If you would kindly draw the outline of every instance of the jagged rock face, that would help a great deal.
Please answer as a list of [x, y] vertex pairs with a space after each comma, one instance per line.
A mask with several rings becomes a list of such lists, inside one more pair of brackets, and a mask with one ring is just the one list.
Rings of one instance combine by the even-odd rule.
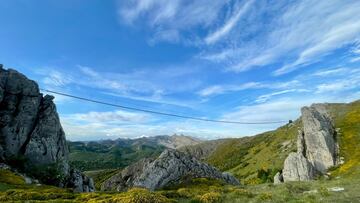
[[52, 101], [54, 97], [47, 95], [43, 98], [38, 114], [38, 121], [30, 136], [30, 138], [25, 150], [25, 155], [32, 163], [41, 164], [50, 164], [55, 162], [62, 163], [63, 167], [63, 171], [67, 173], [68, 169], [68, 152], [65, 135], [59, 120], [55, 105]]
[[231, 184], [238, 185], [239, 181], [234, 177], [229, 174], [220, 172], [215, 168], [204, 163], [199, 162], [194, 158], [184, 153], [174, 150], [165, 150], [155, 161], [143, 161], [135, 165], [116, 175], [104, 182], [102, 189], [105, 190], [110, 190], [116, 188], [116, 190], [120, 191], [130, 187], [143, 187], [152, 190], [158, 189], [171, 184], [179, 183], [184, 177], [197, 178], [202, 178], [200, 177], [219, 179]]
[[139, 177], [146, 167], [153, 161], [155, 160], [149, 158], [147, 159], [143, 159], [127, 167], [119, 173], [113, 176], [102, 184], [101, 189], [103, 191], [122, 191], [128, 188], [134, 187], [134, 182], [137, 177]]
[[284, 167], [282, 175], [284, 182], [295, 181], [306, 181], [311, 180], [314, 178], [315, 172], [313, 167], [309, 161], [300, 153], [291, 153], [286, 159], [284, 163]]
[[336, 140], [336, 132], [332, 122], [332, 120], [326, 109], [326, 104], [315, 104], [310, 107], [304, 107], [301, 109], [302, 115], [303, 130], [299, 131], [297, 142], [297, 153], [291, 153], [284, 162], [284, 167], [282, 175], [284, 182], [293, 181], [300, 181], [311, 180], [318, 174], [325, 174], [327, 169], [338, 164], [338, 153], [339, 149]]
[[43, 97], [39, 93], [38, 85], [33, 81], [26, 79], [26, 77], [12, 70], [6, 71], [3, 68], [0, 72], [0, 121], [1, 143], [4, 155], [6, 157], [16, 156], [21, 150], [23, 152], [28, 141], [29, 136], [32, 132], [36, 124], [38, 115], [38, 111]]
[[14, 70], [5, 70], [0, 66], [0, 161], [6, 162], [8, 160], [19, 157], [25, 157], [29, 167], [40, 166], [52, 164], [56, 164], [62, 175], [71, 177], [68, 161], [68, 148], [66, 142], [65, 134], [63, 130], [53, 101], [54, 97], [48, 95], [44, 97], [40, 94], [38, 85], [33, 81], [28, 79], [23, 75]]
[[304, 136], [306, 151], [306, 157], [312, 164], [316, 170], [322, 173], [325, 173], [327, 169], [331, 167], [336, 165], [337, 155], [337, 149], [338, 147], [335, 138], [336, 133], [330, 117], [326, 111], [326, 106], [317, 104], [319, 105], [313, 105], [310, 107], [306, 107], [302, 108], [302, 121], [304, 125]]

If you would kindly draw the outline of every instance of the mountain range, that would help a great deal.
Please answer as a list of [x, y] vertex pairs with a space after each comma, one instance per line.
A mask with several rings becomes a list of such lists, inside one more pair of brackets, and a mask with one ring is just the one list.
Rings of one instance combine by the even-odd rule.
[[165, 135], [150, 137], [145, 137], [134, 139], [123, 139], [95, 141], [83, 142], [68, 142], [70, 154], [69, 155], [71, 164], [85, 171], [104, 169], [113, 169], [122, 168], [145, 157], [154, 157], [159, 155], [165, 149], [178, 149], [185, 146], [191, 146], [202, 143], [201, 140], [187, 136], [177, 134], [170, 136]]

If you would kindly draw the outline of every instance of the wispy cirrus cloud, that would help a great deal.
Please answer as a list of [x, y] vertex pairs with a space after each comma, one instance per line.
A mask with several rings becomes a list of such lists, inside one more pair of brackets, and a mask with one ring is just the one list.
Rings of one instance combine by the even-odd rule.
[[[144, 1], [120, 1], [119, 6], [119, 14], [122, 21], [133, 24], [139, 20], [144, 20], [154, 34], [154, 41], [169, 41], [179, 43], [186, 43], [186, 41], [192, 41], [194, 45], [201, 47], [200, 58], [211, 61], [229, 71], [242, 72], [274, 64], [278, 67], [271, 71], [273, 76], [279, 76], [296, 70], [300, 68], [320, 61], [324, 57], [345, 46], [351, 46], [360, 39], [360, 1], [318, 1], [310, 0], [290, 2], [256, 1], [203, 1], [162, 1], [146, 0]], [[358, 61], [358, 57], [353, 57], [352, 62]], [[356, 48], [352, 53], [356, 53]]]
[[[137, 70], [124, 73], [108, 72], [101, 72], [93, 68], [87, 66], [77, 65], [74, 70], [65, 72], [58, 68], [52, 68], [48, 67], [35, 71], [36, 74], [43, 76], [42, 83], [46, 89], [58, 91], [66, 93], [71, 93], [74, 89], [89, 88], [97, 89], [98, 93], [140, 101], [146, 102], [157, 103], [167, 105], [173, 105], [188, 108], [197, 101], [183, 100], [178, 100], [170, 95], [188, 91], [192, 91], [198, 87], [201, 83], [201, 81], [190, 78], [186, 80], [183, 77], [190, 75], [197, 71], [196, 68], [191, 69], [183, 69], [175, 67], [168, 68], [164, 68], [160, 70]], [[58, 99], [65, 98], [61, 96], [57, 96]], [[152, 74], [152, 78], [148, 76]]]
[[338, 74], [342, 74], [348, 72], [349, 70], [348, 68], [340, 67], [341, 68], [326, 69], [318, 71], [313, 74], [313, 76], [324, 76], [322, 77], [329, 76]]
[[99, 112], [91, 111], [87, 113], [77, 113], [68, 115], [64, 115], [63, 118], [67, 120], [71, 120], [77, 122], [92, 123], [90, 122], [107, 123], [120, 124], [126, 122], [134, 122], [141, 123], [149, 120], [150, 119], [150, 115], [143, 113], [135, 113], [121, 110], [117, 110], [115, 111]]
[[[210, 3], [206, 0], [190, 1], [186, 0], [186, 1], [175, 0], [171, 1], [163, 0], [144, 0], [142, 1], [118, 1], [119, 6], [118, 11], [119, 17], [121, 22], [132, 25], [141, 21], [143, 25], [150, 27], [153, 31], [153, 37], [150, 42], [163, 41], [173, 42], [182, 40], [183, 41], [188, 41], [188, 37], [191, 37], [193, 42], [201, 39], [197, 36], [194, 36], [191, 30], [195, 28], [201, 27], [203, 28], [211, 26], [216, 21], [220, 14], [221, 9], [229, 3], [229, 1], [215, 0]], [[187, 37], [183, 36], [187, 34]]]
[[208, 96], [212, 96], [222, 94], [244, 90], [250, 89], [254, 89], [258, 88], [263, 87], [263, 84], [255, 82], [250, 82], [240, 85], [216, 85], [208, 87], [205, 88], [198, 92], [199, 95], [204, 97]]
[[282, 95], [290, 93], [298, 92], [297, 93], [305, 92], [309, 92], [311, 90], [303, 89], [285, 89], [287, 90], [278, 91], [263, 95], [259, 96], [255, 101], [255, 103], [263, 103], [267, 101], [273, 97], [275, 96]]
[[241, 18], [242, 17], [244, 16], [253, 3], [253, 0], [250, 0], [243, 5], [239, 6], [238, 4], [237, 7], [239, 7], [229, 19], [225, 22], [223, 26], [219, 27], [217, 30], [212, 33], [211, 33], [205, 38], [205, 42], [208, 44], [212, 44], [219, 40], [223, 37], [227, 35], [236, 25]]
[[221, 84], [209, 86], [204, 88], [199, 91], [198, 90], [198, 95], [202, 96], [203, 97], [207, 97], [225, 94], [233, 93], [246, 90], [250, 90], [269, 89], [285, 89], [285, 90], [298, 87], [301, 83], [297, 80], [289, 80], [291, 81], [277, 82], [250, 82], [238, 85], [234, 84]]

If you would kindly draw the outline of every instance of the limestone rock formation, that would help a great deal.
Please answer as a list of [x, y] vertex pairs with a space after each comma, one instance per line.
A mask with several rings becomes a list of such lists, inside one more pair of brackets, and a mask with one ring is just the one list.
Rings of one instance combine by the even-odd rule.
[[[338, 160], [339, 148], [336, 139], [336, 132], [331, 117], [327, 111], [326, 104], [315, 104], [309, 107], [304, 107], [301, 109], [302, 115], [301, 117], [304, 129], [299, 131], [297, 142], [297, 153], [291, 153], [286, 159], [284, 163], [284, 168], [282, 174], [278, 174], [283, 177], [283, 182], [294, 181], [301, 181], [312, 180], [318, 174], [325, 174], [327, 169], [338, 164]], [[279, 182], [274, 176], [274, 181]]]
[[122, 191], [128, 188], [135, 187], [134, 182], [137, 177], [139, 177], [144, 170], [154, 159], [147, 158], [149, 159], [143, 159], [127, 167], [123, 170], [117, 174], [113, 176], [107, 180], [102, 184], [101, 189], [103, 191]]
[[325, 105], [316, 104], [310, 107], [306, 107], [302, 108], [302, 121], [304, 125], [304, 137], [306, 149], [306, 153], [305, 155], [309, 161], [314, 167], [318, 172], [325, 173], [327, 169], [337, 164], [338, 146], [336, 140], [336, 132], [331, 119], [326, 110]]
[[[72, 179], [68, 162], [68, 148], [66, 142], [65, 134], [63, 130], [53, 101], [54, 97], [47, 95], [45, 97], [40, 93], [38, 85], [33, 81], [28, 79], [23, 75], [14, 70], [5, 70], [0, 65], [0, 162], [8, 162], [19, 159], [26, 160], [24, 168], [35, 167], [39, 168], [51, 165], [56, 165], [56, 170], [66, 179]], [[66, 185], [66, 183], [60, 183], [58, 184]], [[87, 184], [84, 180], [82, 184]], [[94, 188], [90, 184], [89, 188]]]
[[287, 158], [284, 163], [284, 167], [282, 175], [285, 182], [292, 181], [305, 181], [313, 179], [315, 174], [313, 167], [309, 161], [300, 153], [291, 153]]
[[180, 183], [183, 178], [202, 178], [200, 177], [208, 178], [219, 179], [231, 184], [238, 185], [239, 182], [236, 178], [229, 174], [220, 172], [215, 168], [204, 163], [202, 163], [187, 154], [175, 150], [167, 149], [158, 158], [152, 161], [150, 160], [144, 160], [133, 165], [127, 168], [123, 171], [104, 182], [102, 186], [102, 190], [114, 190], [121, 191], [127, 188], [134, 187], [141, 187], [153, 190], [172, 184]]

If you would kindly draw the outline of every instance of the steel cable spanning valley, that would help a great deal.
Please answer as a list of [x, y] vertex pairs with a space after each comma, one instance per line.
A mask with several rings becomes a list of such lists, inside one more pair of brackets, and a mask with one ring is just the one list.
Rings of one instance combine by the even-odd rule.
[[276, 124], [285, 123], [289, 121], [267, 121], [251, 122], [239, 121], [219, 120], [202, 118], [190, 116], [175, 114], [151, 110], [143, 109], [127, 106], [101, 101], [83, 97], [81, 97], [60, 92], [41, 88], [41, 91], [50, 93], [63, 96], [72, 98], [85, 101], [114, 107], [125, 109], [133, 111], [143, 112], [147, 113], [160, 115], [173, 117], [200, 121], [209, 122], [219, 123], [236, 124], [256, 125], [265, 124]]

